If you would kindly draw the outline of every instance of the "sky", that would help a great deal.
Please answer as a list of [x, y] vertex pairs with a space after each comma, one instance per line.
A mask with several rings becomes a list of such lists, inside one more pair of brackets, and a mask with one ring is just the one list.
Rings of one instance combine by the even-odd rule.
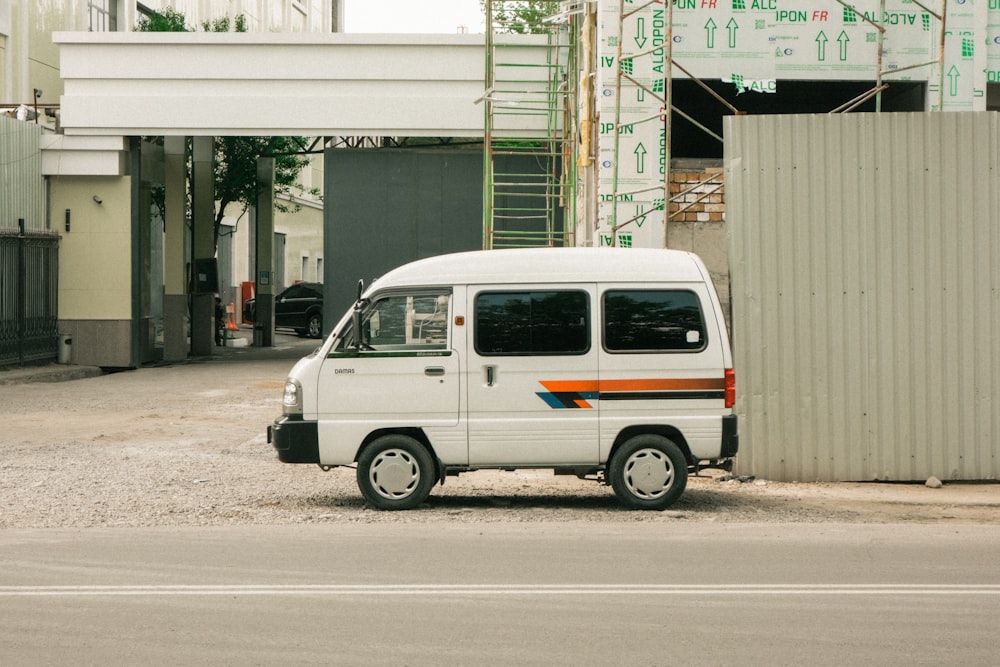
[[344, 15], [345, 33], [432, 33], [455, 34], [459, 31], [459, 26], [465, 26], [467, 32], [480, 34], [484, 32], [484, 19], [479, 0], [344, 0]]

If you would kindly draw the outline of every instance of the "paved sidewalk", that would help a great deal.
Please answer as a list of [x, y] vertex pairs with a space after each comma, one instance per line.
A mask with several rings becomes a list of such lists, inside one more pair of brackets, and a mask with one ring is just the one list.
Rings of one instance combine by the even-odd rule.
[[[253, 330], [248, 326], [242, 326], [239, 330], [231, 333], [226, 346], [214, 347], [212, 356], [190, 357], [184, 360], [151, 362], [142, 366], [147, 368], [216, 361], [233, 361], [280, 358], [297, 359], [308, 354], [316, 347], [321, 344], [322, 340], [302, 338], [290, 333], [276, 332], [274, 338], [274, 346], [265, 348], [252, 346]], [[33, 383], [61, 382], [99, 376], [105, 372], [101, 367], [70, 364], [48, 363], [20, 367], [0, 368], [0, 386]]]
[[49, 364], [18, 367], [6, 369], [0, 369], [0, 386], [30, 383], [59, 382], [98, 376], [102, 374], [102, 368], [96, 367], [67, 364], [49, 363]]

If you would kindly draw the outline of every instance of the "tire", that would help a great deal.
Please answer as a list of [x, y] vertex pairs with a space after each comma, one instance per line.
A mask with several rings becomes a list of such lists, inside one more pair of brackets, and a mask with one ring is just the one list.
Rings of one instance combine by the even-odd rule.
[[374, 506], [383, 510], [401, 510], [412, 509], [426, 500], [435, 481], [433, 461], [427, 449], [419, 442], [407, 435], [391, 434], [376, 439], [363, 449], [358, 459], [357, 482], [362, 495]]
[[652, 434], [642, 434], [629, 439], [614, 453], [609, 466], [609, 477], [615, 494], [622, 503], [631, 508], [649, 510], [662, 510], [673, 504], [683, 493], [687, 480], [687, 460], [678, 446], [667, 438]]
[[311, 338], [320, 338], [322, 334], [322, 318], [320, 314], [314, 314], [309, 317], [304, 334], [305, 335]]

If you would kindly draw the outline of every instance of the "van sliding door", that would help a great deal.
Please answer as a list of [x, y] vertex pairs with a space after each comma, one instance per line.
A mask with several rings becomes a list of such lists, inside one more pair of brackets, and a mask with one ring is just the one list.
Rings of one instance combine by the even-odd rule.
[[555, 289], [550, 285], [526, 286], [470, 286], [468, 312], [472, 314], [472, 329], [469, 344], [468, 383], [469, 464], [487, 466], [547, 466], [595, 464], [598, 456], [598, 412], [596, 403], [597, 361], [593, 315], [595, 286], [589, 285]]

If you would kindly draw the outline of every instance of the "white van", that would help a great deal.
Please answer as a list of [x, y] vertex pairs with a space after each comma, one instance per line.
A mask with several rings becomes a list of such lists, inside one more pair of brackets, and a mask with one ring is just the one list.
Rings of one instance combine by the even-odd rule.
[[621, 501], [632, 508], [663, 509], [675, 501], [684, 491], [689, 471], [705, 465], [727, 467], [738, 448], [733, 363], [721, 305], [704, 264], [693, 254], [672, 250], [600, 248], [549, 248], [468, 252], [427, 258], [393, 269], [366, 289], [316, 352], [295, 364], [284, 387], [283, 415], [268, 428], [268, 437], [283, 462], [318, 464], [325, 470], [338, 466], [356, 466], [359, 490], [372, 505], [386, 510], [411, 508], [425, 501], [436, 481], [477, 469], [548, 469], [610, 484]]

